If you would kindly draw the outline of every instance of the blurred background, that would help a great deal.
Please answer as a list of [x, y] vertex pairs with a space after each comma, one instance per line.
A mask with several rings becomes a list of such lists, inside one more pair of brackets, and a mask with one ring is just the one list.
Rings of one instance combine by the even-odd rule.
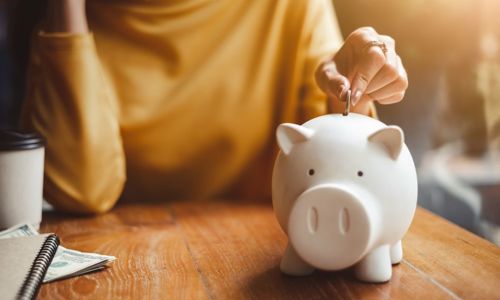
[[384, 123], [400, 125], [405, 132], [407, 144], [414, 157], [419, 177], [419, 204], [463, 227], [500, 245], [500, 164], [498, 159], [500, 139], [500, 17], [500, 0], [409, 0], [405, 1], [389, 0], [333, 0], [344, 37], [360, 26], [373, 26], [379, 33], [391, 35], [396, 41], [396, 47], [408, 72], [410, 84], [404, 100], [400, 103], [388, 106], [378, 106], [379, 117]]
[[[404, 1], [392, 0], [333, 0], [344, 37], [360, 26], [372, 26], [380, 33], [395, 37], [397, 50], [402, 58], [409, 75], [410, 86], [402, 103], [388, 106], [378, 106], [379, 116], [384, 123], [400, 125], [405, 132], [407, 144], [414, 157], [419, 176], [419, 204], [459, 225], [500, 245], [500, 29], [500, 0], [408, 0]], [[16, 20], [7, 20], [8, 5], [0, 0], [0, 128], [15, 127], [22, 103], [24, 70], [23, 61], [14, 65], [14, 57], [25, 55], [17, 50], [9, 50], [9, 45], [28, 42], [29, 32], [22, 37], [8, 36], [8, 29], [17, 26]], [[17, 28], [17, 32], [23, 32], [23, 28]]]

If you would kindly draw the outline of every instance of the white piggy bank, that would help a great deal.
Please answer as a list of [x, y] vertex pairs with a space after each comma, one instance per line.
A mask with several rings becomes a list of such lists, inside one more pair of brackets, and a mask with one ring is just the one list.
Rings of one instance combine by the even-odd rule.
[[274, 208], [278, 221], [290, 239], [280, 266], [283, 273], [294, 275], [306, 275], [312, 273], [315, 268], [325, 270], [340, 270], [354, 265], [356, 277], [367, 282], [384, 282], [390, 280], [392, 273], [392, 265], [400, 262], [402, 258], [401, 240], [409, 227], [415, 213], [417, 198], [417, 179], [415, 167], [410, 153], [405, 144], [402, 130], [396, 126], [388, 126], [377, 120], [361, 115], [352, 113], [347, 116], [337, 114], [321, 116], [300, 125], [286, 123], [278, 126], [277, 139], [281, 150], [274, 165], [272, 192]]

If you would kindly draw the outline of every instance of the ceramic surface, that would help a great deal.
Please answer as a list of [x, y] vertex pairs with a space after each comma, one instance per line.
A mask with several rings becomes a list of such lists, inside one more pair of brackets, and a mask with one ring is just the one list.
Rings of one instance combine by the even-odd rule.
[[354, 266], [356, 276], [361, 280], [371, 282], [384, 282], [390, 279], [392, 272], [391, 265], [401, 262], [402, 254], [401, 240], [408, 229], [415, 213], [417, 198], [417, 177], [412, 157], [404, 142], [404, 133], [398, 126], [388, 126], [378, 120], [352, 113], [347, 116], [336, 114], [320, 116], [301, 125], [286, 123], [277, 128], [277, 140], [281, 150], [276, 160], [273, 175], [273, 205], [278, 221], [290, 240], [281, 263], [281, 271], [291, 275], [306, 275], [317, 269], [333, 271]]

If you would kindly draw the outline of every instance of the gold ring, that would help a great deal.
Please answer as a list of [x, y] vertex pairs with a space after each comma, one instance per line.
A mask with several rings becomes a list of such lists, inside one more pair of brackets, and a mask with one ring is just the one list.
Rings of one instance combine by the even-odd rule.
[[383, 52], [385, 55], [388, 51], [388, 49], [385, 43], [384, 42], [376, 41], [370, 41], [365, 46], [364, 45], [363, 52], [370, 48], [374, 46], [379, 47]]

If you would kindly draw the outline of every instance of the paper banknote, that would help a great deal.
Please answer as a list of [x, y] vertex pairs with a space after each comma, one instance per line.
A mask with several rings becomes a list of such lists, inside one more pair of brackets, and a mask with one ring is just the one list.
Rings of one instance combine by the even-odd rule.
[[[80, 275], [99, 270], [105, 267], [105, 265], [117, 259], [113, 256], [102, 255], [94, 253], [87, 253], [64, 248], [63, 246], [59, 246], [57, 251], [45, 276], [43, 282], [48, 282]], [[0, 239], [7, 238], [19, 237], [37, 235], [39, 234], [37, 230], [29, 224], [20, 224], [0, 232]]]

